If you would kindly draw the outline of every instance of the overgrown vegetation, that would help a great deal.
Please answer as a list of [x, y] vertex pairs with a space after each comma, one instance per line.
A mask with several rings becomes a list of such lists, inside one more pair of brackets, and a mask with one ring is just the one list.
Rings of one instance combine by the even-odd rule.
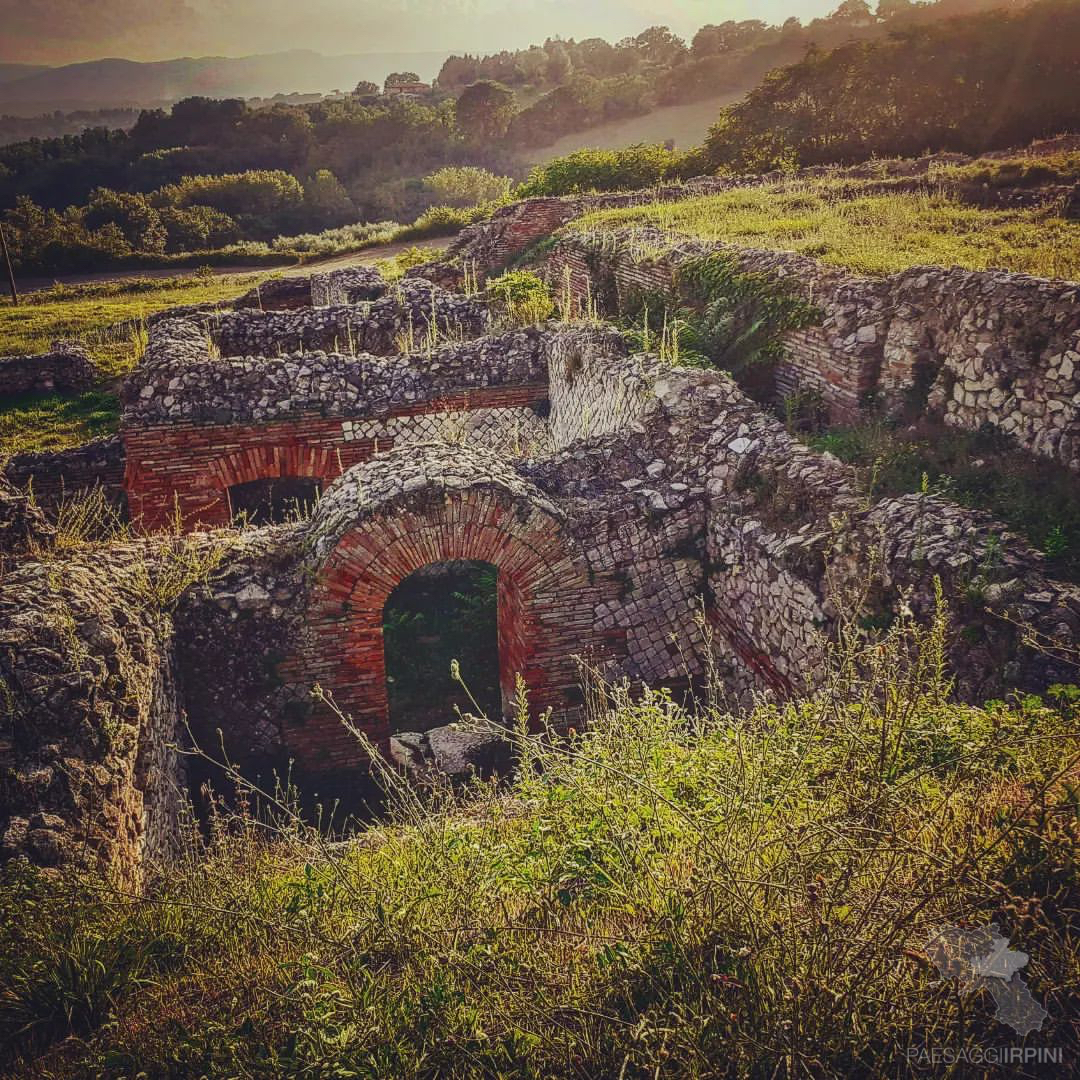
[[902, 428], [879, 420], [856, 427], [827, 430], [808, 435], [810, 444], [858, 467], [858, 472], [869, 495], [882, 497], [932, 489], [963, 505], [987, 511], [1010, 528], [1027, 538], [1046, 557], [1048, 573], [1058, 578], [1080, 582], [1080, 480], [1070, 470], [1047, 459], [1037, 459], [1018, 449], [1008, 438], [988, 428], [974, 434], [921, 421], [913, 428]]
[[0, 406], [0, 456], [29, 451], [64, 449], [116, 431], [119, 419], [119, 402], [110, 383], [133, 368], [146, 342], [145, 317], [178, 304], [210, 304], [235, 298], [252, 287], [255, 277], [193, 275], [180, 278], [137, 279], [75, 286], [58, 286], [25, 296], [19, 306], [0, 305], [0, 355], [46, 352], [57, 339], [76, 340], [86, 346], [105, 379], [105, 384], [79, 395], [41, 394], [7, 398]]
[[819, 323], [822, 313], [799, 297], [762, 275], [740, 271], [733, 257], [720, 252], [685, 261], [678, 268], [675, 288], [671, 294], [657, 293], [629, 298], [624, 316], [629, 325], [628, 335], [633, 346], [646, 352], [655, 351], [670, 362], [701, 366], [713, 366], [741, 376], [753, 368], [773, 365], [783, 359], [785, 336], [791, 331]]
[[534, 168], [517, 193], [520, 198], [539, 196], [555, 196], [594, 191], [605, 192], [644, 189], [666, 180], [687, 178], [701, 173], [701, 163], [695, 154], [680, 154], [657, 145], [637, 145], [618, 150], [581, 150]]
[[456, 659], [469, 677], [469, 690], [482, 710], [496, 717], [501, 712], [497, 626], [497, 570], [488, 563], [437, 563], [409, 576], [389, 595], [383, 616], [390, 721], [393, 731], [423, 731], [433, 726], [451, 723], [456, 719], [455, 709], [472, 712], [476, 707], [451, 676], [451, 665]]
[[990, 1001], [940, 977], [926, 950], [943, 926], [994, 924], [1031, 959], [1022, 974], [1048, 1019], [1028, 1044], [1061, 1048], [1066, 1061], [1080, 1051], [1073, 1022], [1080, 966], [1073, 929], [1080, 912], [1077, 713], [1069, 689], [980, 708], [952, 704], [942, 666], [947, 630], [940, 621], [924, 632], [903, 616], [887, 631], [868, 635], [848, 621], [821, 692], [788, 705], [762, 705], [740, 720], [713, 704], [689, 715], [659, 692], [634, 703], [620, 690], [592, 694], [592, 722], [578, 733], [529, 736], [518, 722], [519, 772], [508, 788], [478, 784], [460, 796], [442, 789], [425, 794], [387, 774], [392, 817], [344, 847], [330, 847], [279, 801], [276, 812], [218, 812], [206, 833], [189, 827], [181, 860], [141, 896], [10, 865], [0, 889], [0, 1022], [7, 1067], [28, 1076], [214, 1075], [403, 1077], [908, 1076], [923, 1075], [909, 1053], [927, 1046], [969, 1051], [1004, 1041]]
[[535, 273], [525, 270], [516, 270], [507, 272], [487, 282], [487, 294], [504, 307], [506, 320], [512, 326], [529, 326], [543, 322], [552, 317], [555, 311], [555, 305], [548, 287]]
[[859, 194], [874, 182], [823, 180], [736, 189], [704, 197], [595, 212], [573, 222], [571, 228], [586, 231], [650, 224], [676, 235], [729, 242], [744, 247], [790, 250], [867, 274], [886, 274], [919, 265], [960, 266], [975, 270], [998, 269], [1069, 279], [1080, 278], [1080, 222], [1065, 219], [1052, 207], [1001, 210], [979, 209], [942, 193]]

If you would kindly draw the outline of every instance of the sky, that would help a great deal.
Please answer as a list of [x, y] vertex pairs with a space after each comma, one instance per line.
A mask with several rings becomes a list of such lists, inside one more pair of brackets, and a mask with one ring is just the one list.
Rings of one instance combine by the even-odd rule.
[[779, 23], [792, 14], [806, 20], [832, 11], [838, 0], [503, 0], [0, 0], [0, 60], [30, 63], [57, 64], [117, 56], [137, 60], [158, 60], [184, 56], [223, 55], [238, 56], [304, 47], [333, 55], [390, 51], [486, 52], [523, 47], [551, 36], [582, 38], [598, 35], [613, 41], [654, 24], [665, 24], [687, 37], [703, 24], [751, 17]]

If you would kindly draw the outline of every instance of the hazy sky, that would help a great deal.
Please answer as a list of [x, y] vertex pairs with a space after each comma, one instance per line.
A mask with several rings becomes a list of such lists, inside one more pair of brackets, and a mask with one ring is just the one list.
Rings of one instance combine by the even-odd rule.
[[828, 13], [840, 0], [563, 0], [199, 0], [0, 0], [0, 60], [56, 64], [116, 55], [145, 61], [188, 55], [238, 55], [305, 47], [333, 54], [388, 51], [484, 51], [521, 47], [549, 36], [618, 38], [660, 22], [688, 35], [701, 24], [733, 18], [760, 18], [775, 23], [793, 14], [805, 19]]

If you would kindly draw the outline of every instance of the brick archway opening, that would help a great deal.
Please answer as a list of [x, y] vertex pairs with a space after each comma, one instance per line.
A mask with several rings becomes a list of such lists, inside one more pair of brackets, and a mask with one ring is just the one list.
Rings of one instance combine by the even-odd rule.
[[[527, 685], [533, 720], [548, 712], [556, 724], [579, 717], [583, 701], [579, 658], [597, 662], [626, 653], [624, 632], [594, 630], [596, 609], [615, 598], [618, 583], [593, 573], [565, 527], [560, 510], [495, 455], [477, 450], [424, 445], [392, 452], [347, 472], [322, 498], [312, 523], [312, 578], [300, 650], [284, 671], [290, 682], [325, 689], [341, 713], [376, 746], [387, 750], [391, 732], [383, 617], [390, 596], [412, 573], [437, 563], [467, 561], [487, 563], [497, 571], [498, 684], [504, 708], [512, 705], [519, 677]], [[316, 703], [308, 715], [284, 734], [300, 767], [320, 771], [346, 770], [366, 762], [365, 751], [334, 709]]]
[[[493, 564], [470, 559], [428, 564], [404, 578], [389, 595], [383, 610], [383, 635], [390, 733], [425, 730], [457, 720], [458, 711], [497, 718], [504, 714], [505, 691], [500, 664], [498, 623], [501, 615], [512, 622], [517, 612], [497, 609], [499, 571]], [[451, 668], [456, 661], [461, 681], [454, 678]]]

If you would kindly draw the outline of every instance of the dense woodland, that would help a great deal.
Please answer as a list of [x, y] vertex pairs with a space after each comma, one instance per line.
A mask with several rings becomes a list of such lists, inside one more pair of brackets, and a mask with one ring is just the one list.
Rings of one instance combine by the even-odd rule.
[[[941, 0], [933, 5], [881, 0], [876, 13], [862, 0], [845, 0], [832, 15], [804, 26], [793, 18], [778, 27], [754, 20], [705, 26], [687, 43], [660, 26], [619, 42], [547, 40], [542, 46], [485, 57], [450, 57], [430, 92], [399, 95], [364, 82], [348, 97], [257, 108], [239, 100], [186, 99], [167, 111], [144, 110], [129, 131], [92, 127], [79, 135], [23, 141], [0, 149], [0, 193], [16, 264], [23, 272], [56, 272], [211, 251], [371, 222], [411, 221], [442, 200], [426, 177], [448, 167], [484, 168], [496, 189], [522, 174], [520, 152], [598, 123], [746, 86], [754, 87], [742, 102], [721, 112], [704, 148], [676, 154], [657, 150], [613, 157], [580, 155], [561, 179], [530, 177], [523, 193], [633, 186], [663, 178], [948, 149], [969, 150], [1016, 143], [1078, 125], [1080, 108], [1080, 8], [1074, 0], [999, 5], [992, 0]], [[435, 214], [438, 228], [459, 227], [464, 218]], [[390, 75], [387, 86], [416, 79], [409, 71]]]

